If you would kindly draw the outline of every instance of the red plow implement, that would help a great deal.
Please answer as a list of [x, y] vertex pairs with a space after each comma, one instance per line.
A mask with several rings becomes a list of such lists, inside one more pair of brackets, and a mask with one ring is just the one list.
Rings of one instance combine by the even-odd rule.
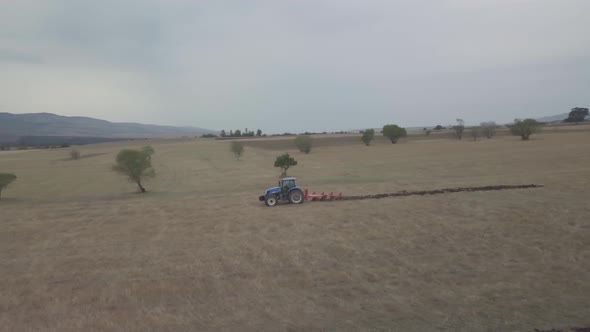
[[337, 194], [335, 194], [332, 192], [328, 193], [330, 194], [326, 194], [323, 192], [319, 194], [315, 192], [309, 193], [310, 192], [306, 189], [304, 193], [305, 195], [305, 199], [309, 201], [320, 200], [320, 201], [333, 200], [339, 200], [343, 199], [343, 196], [341, 192]]

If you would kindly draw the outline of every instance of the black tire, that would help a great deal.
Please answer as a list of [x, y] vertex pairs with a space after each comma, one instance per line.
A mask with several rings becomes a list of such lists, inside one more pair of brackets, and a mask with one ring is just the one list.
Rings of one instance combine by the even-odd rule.
[[271, 207], [276, 205], [278, 201], [276, 197], [271, 195], [271, 196], [266, 197], [265, 202], [266, 205]]
[[298, 189], [295, 189], [290, 192], [289, 191], [288, 198], [289, 202], [293, 204], [301, 204], [303, 203], [305, 199], [304, 195], [302, 191]]

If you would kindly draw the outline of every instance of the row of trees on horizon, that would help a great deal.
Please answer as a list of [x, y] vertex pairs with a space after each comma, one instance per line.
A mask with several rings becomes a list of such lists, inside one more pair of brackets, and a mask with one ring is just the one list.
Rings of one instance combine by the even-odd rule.
[[[560, 122], [565, 123], [577, 123], [586, 121], [585, 118], [589, 116], [589, 112], [588, 108], [576, 107], [569, 112], [568, 117]], [[250, 131], [246, 128], [243, 132], [239, 129], [234, 131], [230, 130], [229, 133], [224, 130], [221, 131], [219, 136], [224, 138], [229, 137], [266, 137], [267, 135], [262, 133], [262, 130], [258, 129], [256, 132]], [[424, 127], [423, 130], [427, 135], [434, 131], [451, 130], [456, 131], [466, 127], [464, 119], [457, 119], [457, 124], [453, 125], [443, 126], [439, 124], [433, 127]], [[501, 127], [493, 121], [486, 121], [488, 122], [483, 122], [478, 126], [473, 126], [469, 127], [480, 131], [480, 133], [488, 138], [491, 138], [495, 132], [494, 128]], [[305, 132], [298, 135], [311, 135], [328, 134], [328, 132], [309, 132]], [[297, 134], [286, 132], [282, 134], [272, 134], [269, 136], [296, 136]], [[355, 132], [359, 131], [340, 131], [336, 132], [330, 132], [330, 134], [342, 134]], [[217, 135], [207, 134], [202, 137], [217, 137]], [[458, 138], [462, 139], [462, 132], [457, 134]], [[514, 124], [507, 124], [508, 128]], [[360, 133], [364, 133], [365, 130], [361, 130]], [[515, 123], [520, 120], [516, 118]]]

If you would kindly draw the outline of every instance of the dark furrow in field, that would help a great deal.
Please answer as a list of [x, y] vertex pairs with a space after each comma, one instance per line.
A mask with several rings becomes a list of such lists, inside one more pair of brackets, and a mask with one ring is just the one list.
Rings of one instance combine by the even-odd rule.
[[491, 191], [523, 189], [538, 188], [544, 187], [543, 185], [529, 184], [527, 185], [497, 185], [491, 186], [469, 187], [448, 188], [435, 190], [413, 191], [403, 191], [392, 193], [386, 193], [370, 195], [346, 196], [336, 199], [341, 200], [352, 200], [375, 199], [379, 199], [389, 197], [414, 196], [434, 195], [451, 193], [466, 192]]

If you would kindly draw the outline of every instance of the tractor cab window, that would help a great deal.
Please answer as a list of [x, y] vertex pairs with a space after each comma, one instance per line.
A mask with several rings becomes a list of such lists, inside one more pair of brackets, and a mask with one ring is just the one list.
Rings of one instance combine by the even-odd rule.
[[281, 183], [280, 185], [283, 190], [287, 190], [291, 188], [295, 187], [295, 183], [294, 180], [285, 180], [287, 181], [282, 181], [282, 185]]

